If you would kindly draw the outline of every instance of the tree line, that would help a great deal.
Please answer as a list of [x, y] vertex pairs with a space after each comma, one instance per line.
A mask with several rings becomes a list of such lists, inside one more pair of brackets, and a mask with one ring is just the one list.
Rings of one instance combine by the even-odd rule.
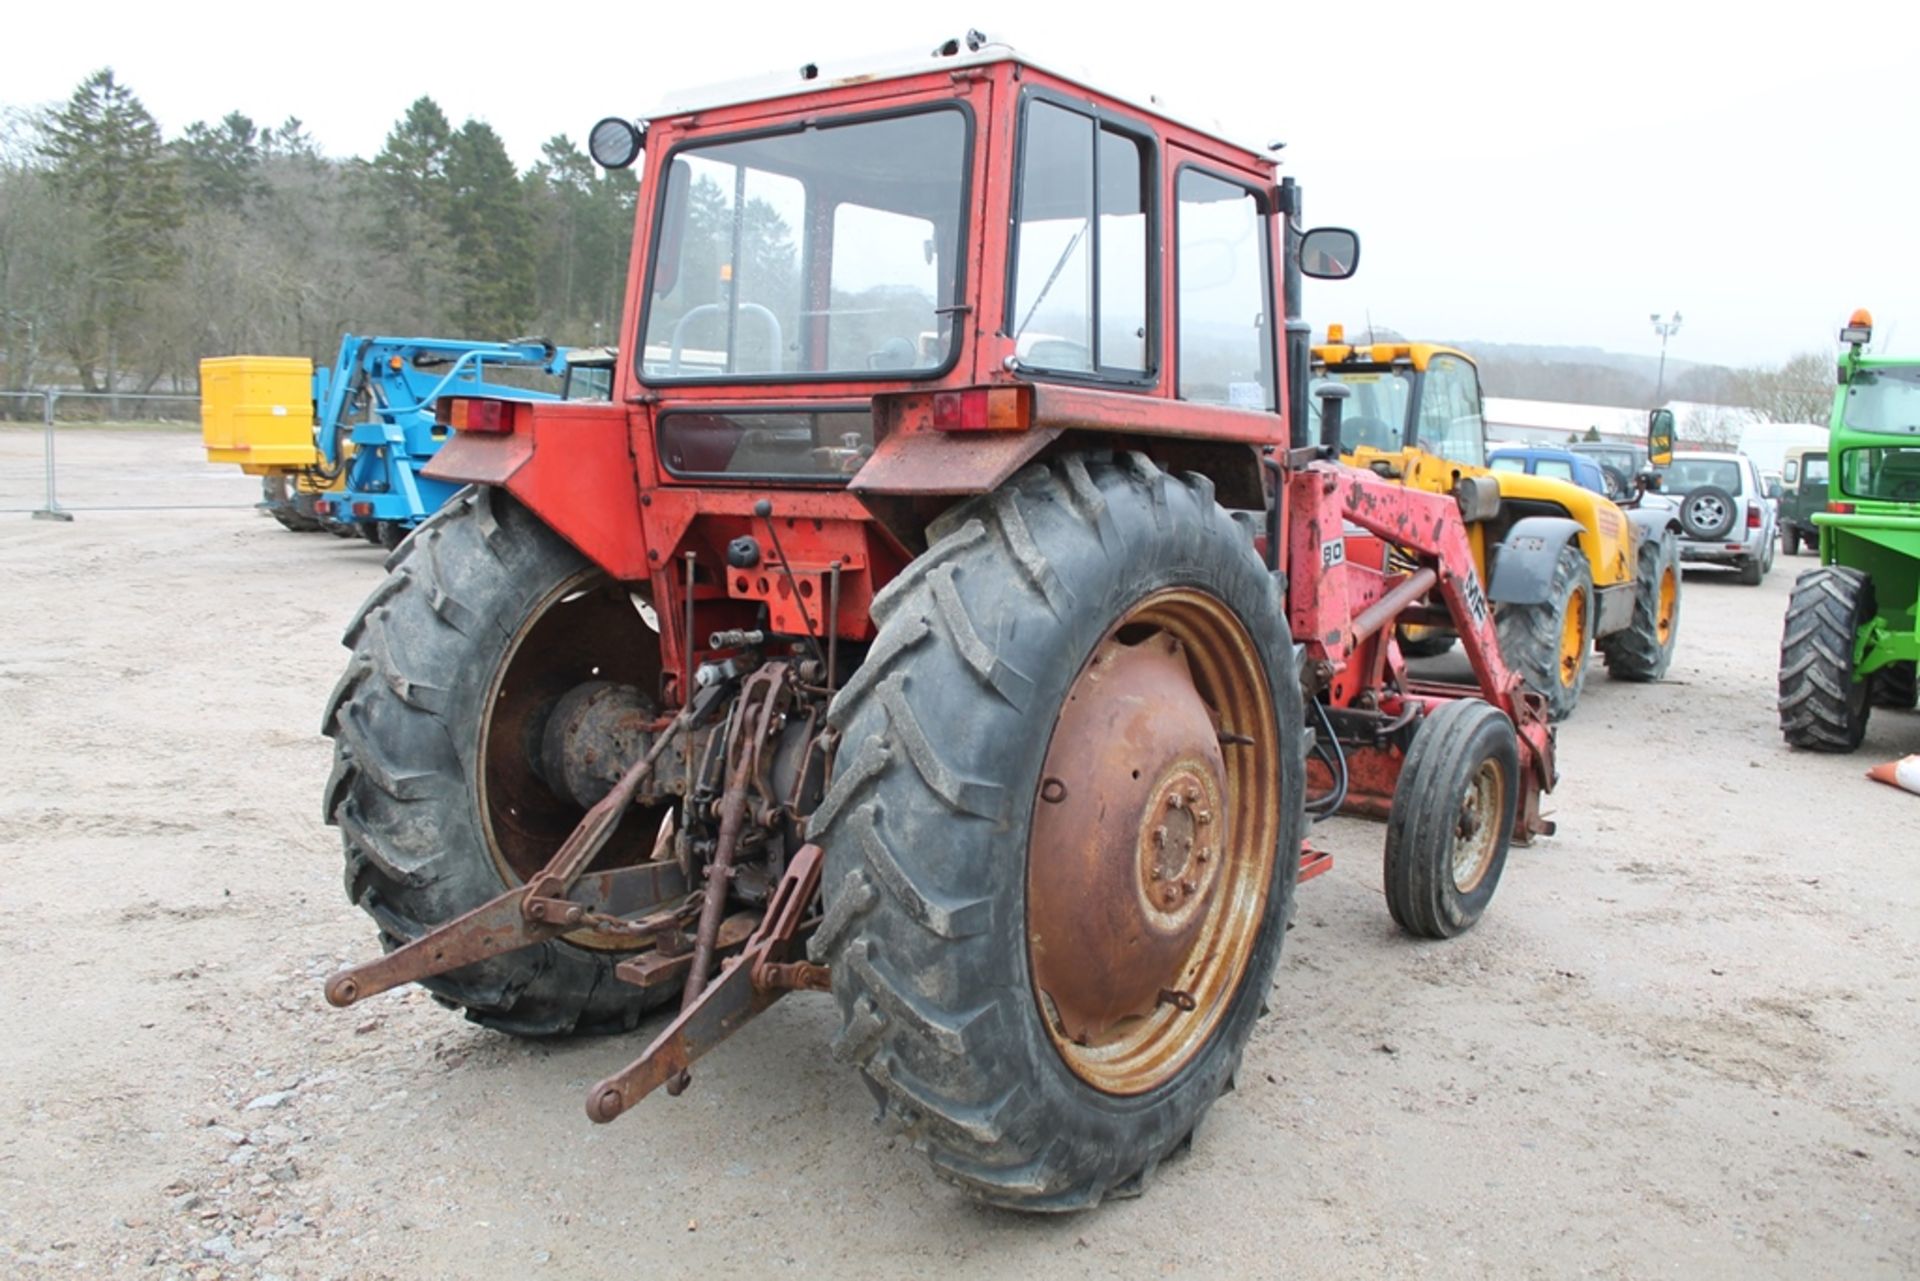
[[330, 363], [342, 332], [414, 334], [494, 340], [537, 334], [566, 344], [615, 341], [637, 194], [633, 171], [602, 171], [563, 134], [547, 140], [537, 163], [519, 173], [494, 129], [475, 119], [456, 127], [429, 96], [411, 103], [372, 160], [329, 157], [297, 117], [265, 128], [238, 109], [168, 138], [132, 89], [104, 68], [86, 78], [63, 105], [0, 117], [0, 390], [60, 386], [136, 392], [195, 389], [201, 357], [242, 353], [302, 355]]
[[[122, 391], [193, 390], [201, 357], [245, 353], [304, 355], [330, 362], [342, 331], [495, 339], [537, 334], [564, 343], [613, 342], [617, 333], [637, 192], [634, 171], [602, 171], [563, 134], [548, 139], [537, 162], [520, 174], [493, 128], [471, 118], [456, 128], [430, 96], [411, 103], [371, 160], [329, 157], [297, 117], [263, 128], [239, 109], [168, 138], [131, 88], [105, 68], [90, 75], [57, 107], [0, 114], [0, 391], [59, 386]], [[1689, 367], [1666, 380], [1664, 397], [1743, 406], [1776, 421], [1824, 421], [1832, 393], [1832, 359], [1814, 351], [1772, 368]], [[1614, 405], [1651, 404], [1655, 381], [1630, 368], [1481, 347], [1481, 377], [1487, 395]], [[695, 193], [699, 211], [721, 199], [717, 188]]]

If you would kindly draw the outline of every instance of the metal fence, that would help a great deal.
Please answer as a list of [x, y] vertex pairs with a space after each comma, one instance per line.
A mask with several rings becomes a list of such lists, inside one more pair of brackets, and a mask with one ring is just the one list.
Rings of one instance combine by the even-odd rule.
[[[44, 491], [38, 507], [0, 506], [0, 512], [30, 512], [35, 520], [72, 521], [74, 512], [103, 511], [238, 509], [253, 505], [246, 502], [152, 502], [119, 500], [70, 506], [59, 501], [59, 429], [89, 426], [103, 428], [171, 427], [198, 424], [200, 399], [193, 395], [145, 393], [95, 392], [46, 389], [0, 392], [0, 423], [29, 423], [37, 420], [42, 428]], [[141, 496], [176, 487], [165, 484], [134, 484]], [[201, 457], [197, 440], [192, 454]]]

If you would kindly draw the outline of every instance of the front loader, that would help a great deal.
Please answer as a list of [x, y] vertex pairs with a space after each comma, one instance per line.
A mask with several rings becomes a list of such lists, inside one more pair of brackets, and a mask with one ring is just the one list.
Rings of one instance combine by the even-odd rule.
[[[1680, 523], [1669, 509], [1640, 505], [1636, 478], [1610, 477], [1620, 502], [1560, 478], [1488, 467], [1484, 412], [1477, 367], [1465, 352], [1431, 343], [1347, 342], [1341, 325], [1330, 325], [1327, 343], [1312, 348], [1312, 375], [1348, 392], [1340, 428], [1342, 459], [1414, 488], [1450, 494], [1469, 476], [1492, 485], [1494, 504], [1469, 530], [1474, 562], [1493, 605], [1506, 664], [1544, 697], [1552, 720], [1565, 719], [1576, 707], [1596, 651], [1614, 679], [1646, 683], [1665, 676], [1677, 642], [1681, 602]], [[1452, 635], [1438, 619], [1421, 623], [1417, 616], [1400, 630], [1400, 642], [1410, 657], [1431, 656], [1450, 648]]]
[[[1339, 811], [1384, 818], [1387, 906], [1411, 935], [1440, 939], [1469, 928], [1487, 907], [1512, 843], [1552, 831], [1539, 802], [1556, 778], [1546, 709], [1503, 664], [1469, 545], [1482, 491], [1417, 492], [1337, 461], [1337, 435], [1308, 439], [1300, 275], [1348, 276], [1359, 248], [1350, 231], [1301, 229], [1299, 189], [1262, 152], [1060, 74], [970, 32], [913, 66], [806, 69], [788, 82], [691, 96], [640, 122], [609, 118], [591, 136], [598, 163], [643, 166], [620, 361], [605, 405], [449, 396], [438, 413], [459, 426], [426, 475], [467, 487], [409, 537], [345, 636], [352, 656], [324, 716], [336, 753], [324, 808], [343, 836], [349, 895], [376, 920], [387, 953], [328, 980], [335, 1006], [415, 981], [482, 1024], [527, 1037], [630, 1030], [661, 1006], [676, 1010], [638, 1058], [591, 1087], [586, 1112], [608, 1123], [657, 1090], [685, 1091], [698, 1058], [789, 991], [829, 991], [841, 1018], [830, 1051], [859, 1071], [891, 1124], [974, 1198], [1025, 1210], [1069, 1210], [1139, 1190], [1232, 1082], [1271, 983], [1297, 883], [1330, 862], [1306, 841], [1310, 818]], [[1470, 684], [1415, 680], [1391, 636], [1416, 604], [1445, 615], [1471, 662]]]

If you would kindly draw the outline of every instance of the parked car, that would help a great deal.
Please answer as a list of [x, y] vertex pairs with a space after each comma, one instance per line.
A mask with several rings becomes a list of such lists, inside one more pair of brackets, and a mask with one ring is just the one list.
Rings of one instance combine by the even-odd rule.
[[1680, 552], [1681, 561], [1725, 566], [1739, 570], [1739, 582], [1758, 586], [1772, 567], [1776, 545], [1774, 508], [1767, 500], [1758, 469], [1747, 455], [1731, 451], [1691, 451], [1676, 455], [1662, 475], [1659, 500], [1675, 506], [1681, 527]]
[[1489, 455], [1488, 464], [1495, 471], [1512, 471], [1570, 481], [1596, 493], [1611, 495], [1611, 487], [1600, 463], [1592, 458], [1563, 449], [1529, 447], [1496, 450]]
[[1804, 446], [1790, 449], [1783, 464], [1778, 519], [1782, 552], [1790, 555], [1798, 553], [1803, 542], [1811, 549], [1818, 549], [1818, 532], [1812, 520], [1813, 513], [1825, 510], [1829, 499], [1828, 451], [1825, 447]]
[[1617, 503], [1633, 498], [1636, 478], [1649, 469], [1648, 453], [1644, 447], [1625, 442], [1591, 441], [1577, 441], [1567, 444], [1568, 451], [1593, 460], [1600, 465], [1607, 482], [1607, 492]]

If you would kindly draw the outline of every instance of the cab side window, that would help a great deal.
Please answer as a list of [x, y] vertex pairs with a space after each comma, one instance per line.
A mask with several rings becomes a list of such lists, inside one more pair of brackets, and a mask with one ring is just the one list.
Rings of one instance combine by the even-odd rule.
[[1008, 331], [1016, 341], [1016, 358], [1028, 368], [1138, 381], [1151, 367], [1152, 333], [1149, 323], [1151, 147], [1143, 139], [1085, 113], [1053, 102], [1033, 98], [1026, 105], [1019, 183], [1015, 262]]
[[1416, 430], [1419, 444], [1429, 452], [1462, 464], [1482, 465], [1484, 460], [1484, 426], [1478, 382], [1472, 366], [1457, 357], [1442, 354], [1434, 355], [1427, 365]]
[[1253, 190], [1191, 168], [1180, 171], [1176, 186], [1176, 258], [1179, 394], [1181, 399], [1253, 409], [1274, 409], [1276, 404], [1265, 210]]

